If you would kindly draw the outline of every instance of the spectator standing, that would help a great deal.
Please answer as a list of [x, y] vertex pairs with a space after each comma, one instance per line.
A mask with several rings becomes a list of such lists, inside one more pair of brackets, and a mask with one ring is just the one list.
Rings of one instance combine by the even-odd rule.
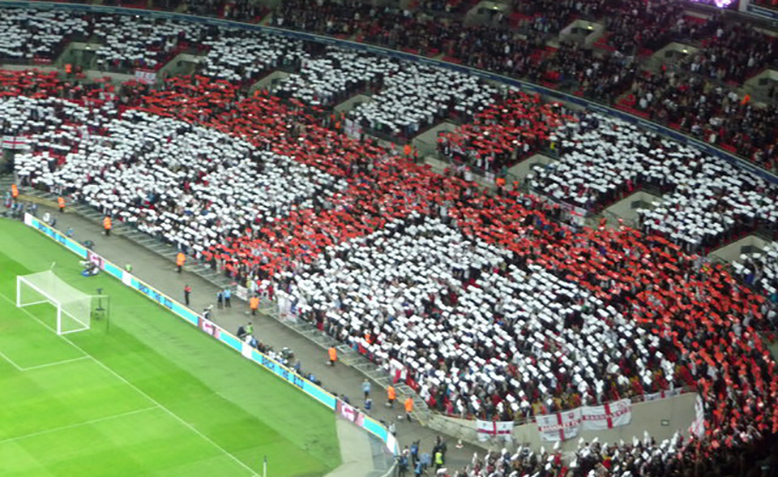
[[409, 465], [408, 458], [404, 453], [399, 456], [398, 461], [398, 472], [400, 477], [404, 477], [406, 475]]
[[413, 464], [416, 465], [419, 463], [419, 440], [413, 442], [410, 449], [411, 459]]
[[184, 292], [185, 304], [187, 306], [189, 306], [190, 302], [190, 295], [192, 290], [190, 286], [191, 285], [186, 284], [184, 288]]
[[414, 473], [416, 477], [420, 477], [423, 474], [424, 468], [422, 463], [421, 460], [417, 460], [414, 465], [415, 465], [414, 469]]
[[362, 389], [364, 396], [364, 398], [366, 401], [369, 397], [371, 386], [371, 384], [367, 378], [365, 378], [362, 384]]
[[231, 308], [231, 288], [227, 288], [223, 291], [224, 305], [227, 308]]

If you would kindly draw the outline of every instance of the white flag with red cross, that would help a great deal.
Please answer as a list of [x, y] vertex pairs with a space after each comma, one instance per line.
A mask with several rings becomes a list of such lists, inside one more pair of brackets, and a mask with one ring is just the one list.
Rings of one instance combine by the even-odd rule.
[[514, 421], [485, 421], [477, 420], [476, 428], [479, 441], [486, 441], [493, 437], [501, 437], [507, 440], [511, 440], [514, 425]]
[[599, 430], [610, 429], [628, 424], [631, 420], [631, 403], [630, 399], [620, 399], [622, 400], [616, 401], [599, 406], [586, 406], [582, 408], [582, 425], [585, 430]]

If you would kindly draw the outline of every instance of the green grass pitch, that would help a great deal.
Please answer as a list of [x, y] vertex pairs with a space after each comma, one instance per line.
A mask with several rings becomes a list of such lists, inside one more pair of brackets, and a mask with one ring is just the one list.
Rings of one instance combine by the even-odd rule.
[[[78, 258], [43, 235], [17, 222], [0, 219], [0, 476], [232, 476], [261, 475], [263, 456], [268, 455], [268, 476], [321, 476], [341, 464], [334, 413], [107, 275], [82, 278]], [[55, 273], [73, 286], [93, 295], [98, 287], [111, 297], [110, 327], [102, 320], [93, 320], [91, 330], [59, 336], [55, 333], [55, 308], [47, 303], [18, 309], [15, 305], [16, 276], [46, 270], [56, 261]]]

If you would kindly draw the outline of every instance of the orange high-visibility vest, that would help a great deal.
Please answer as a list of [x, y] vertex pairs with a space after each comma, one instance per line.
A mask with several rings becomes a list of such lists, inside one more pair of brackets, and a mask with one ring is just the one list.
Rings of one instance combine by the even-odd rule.
[[186, 258], [186, 256], [181, 252], [180, 252], [177, 254], [176, 261], [177, 266], [183, 266], [185, 262]]
[[329, 359], [334, 362], [335, 361], [337, 360], [337, 351], [335, 347], [331, 347], [328, 351], [329, 355]]
[[110, 230], [112, 227], [112, 225], [110, 217], [106, 216], [103, 221], [103, 225], [105, 230]]
[[72, 65], [70, 64], [66, 64], [65, 66], [65, 70], [66, 74], [71, 74], [72, 72]]
[[11, 188], [13, 200], [14, 199], [18, 198], [19, 192], [18, 188], [16, 184], [12, 184]]
[[396, 396], [396, 394], [395, 390], [393, 386], [389, 386], [387, 389], [387, 393], [389, 401], [390, 400], [395, 400]]
[[410, 414], [413, 410], [414, 403], [411, 397], [408, 397], [405, 402], [405, 408], [406, 412]]
[[249, 303], [250, 303], [250, 307], [252, 310], [256, 310], [258, 308], [260, 299], [254, 295], [252, 298], [251, 296]]
[[406, 156], [410, 156], [412, 151], [411, 145], [410, 144], [406, 144], [403, 149], [405, 157]]
[[499, 187], [504, 187], [506, 183], [506, 180], [503, 178], [501, 177], [496, 179], [496, 185]]
[[58, 197], [58, 204], [60, 208], [64, 208], [65, 206], [65, 200], [62, 196]]

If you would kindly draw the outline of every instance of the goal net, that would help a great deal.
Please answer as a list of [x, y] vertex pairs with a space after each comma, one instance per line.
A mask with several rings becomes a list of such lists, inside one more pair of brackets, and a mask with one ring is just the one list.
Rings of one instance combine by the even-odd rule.
[[86, 330], [90, 328], [90, 319], [93, 297], [71, 286], [56, 276], [52, 270], [21, 276], [17, 276], [17, 295], [16, 304], [19, 308], [44, 303], [49, 303], [56, 307], [57, 313], [56, 330], [59, 335]]

